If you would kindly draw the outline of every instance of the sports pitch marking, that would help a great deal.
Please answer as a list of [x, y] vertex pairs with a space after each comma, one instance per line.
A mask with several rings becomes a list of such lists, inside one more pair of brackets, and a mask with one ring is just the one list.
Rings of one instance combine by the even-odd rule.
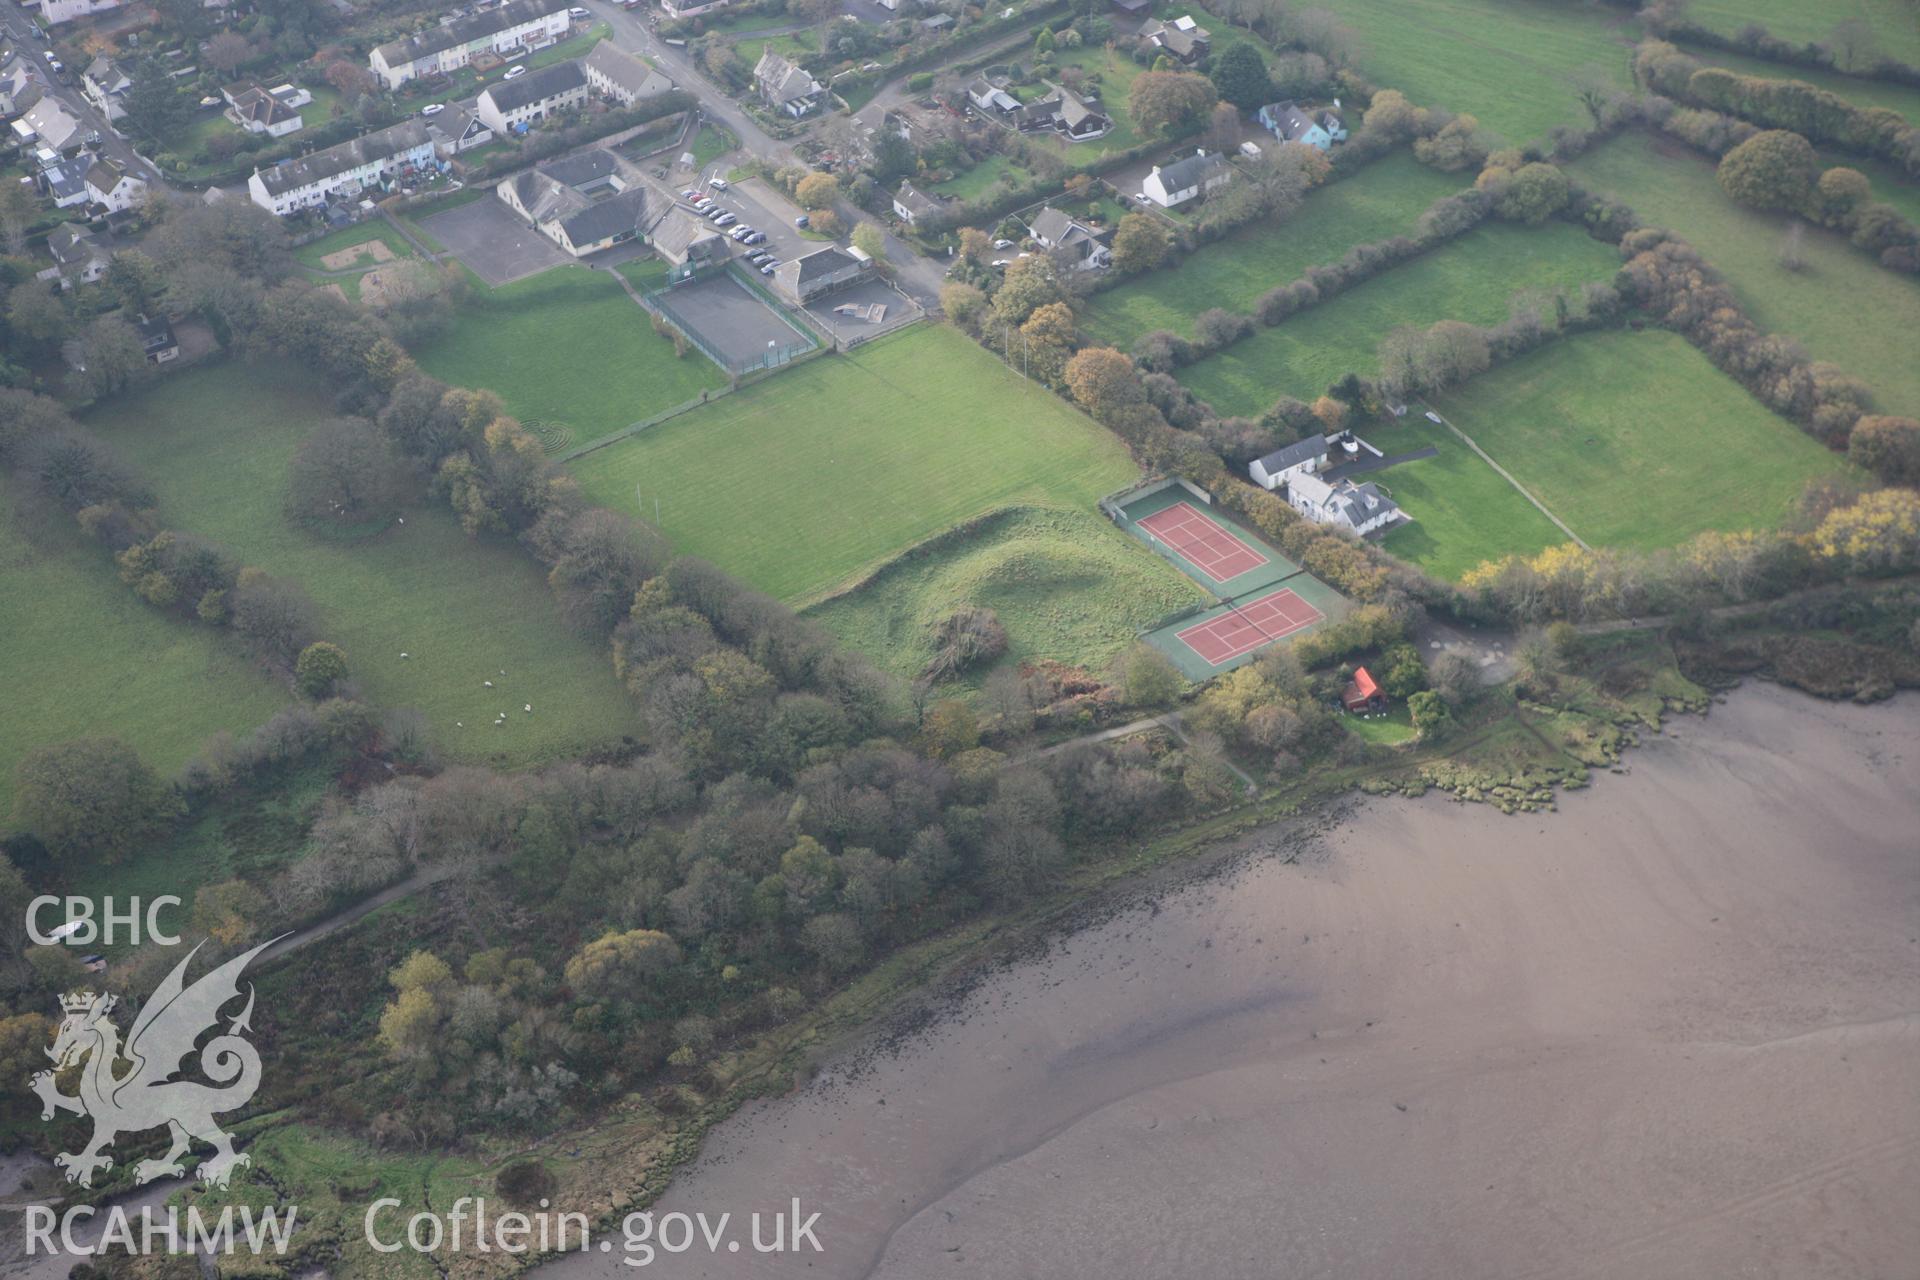
[[1283, 589], [1237, 607], [1227, 613], [1177, 633], [1177, 638], [1211, 666], [1218, 666], [1321, 621], [1325, 615], [1289, 588]]
[[1223, 583], [1268, 563], [1269, 557], [1209, 520], [1189, 503], [1182, 502], [1138, 521], [1138, 526], [1165, 543], [1216, 583]]

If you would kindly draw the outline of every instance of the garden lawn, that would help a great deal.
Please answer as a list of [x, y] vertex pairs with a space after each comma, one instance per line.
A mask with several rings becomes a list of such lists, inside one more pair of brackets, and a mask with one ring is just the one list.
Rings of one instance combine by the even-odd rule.
[[1223, 416], [1260, 416], [1283, 394], [1310, 401], [1349, 372], [1375, 373], [1377, 347], [1392, 329], [1406, 324], [1423, 328], [1446, 318], [1484, 325], [1505, 319], [1514, 293], [1609, 279], [1619, 265], [1616, 251], [1557, 221], [1536, 229], [1501, 223], [1487, 224], [1314, 307], [1301, 312], [1179, 372], [1178, 378]]
[[1457, 580], [1484, 561], [1509, 554], [1530, 555], [1567, 541], [1565, 535], [1517, 490], [1451, 432], [1414, 414], [1389, 426], [1369, 424], [1356, 427], [1358, 435], [1390, 457], [1410, 453], [1429, 446], [1438, 449], [1436, 456], [1410, 461], [1359, 477], [1379, 484], [1414, 519], [1384, 534], [1384, 549], [1442, 579]]
[[[1079, 67], [1087, 73], [1090, 89], [1097, 89], [1101, 108], [1113, 121], [1113, 128], [1104, 137], [1084, 142], [1069, 142], [1055, 138], [1055, 145], [1070, 162], [1083, 168], [1103, 154], [1124, 151], [1143, 141], [1133, 126], [1128, 103], [1129, 90], [1135, 78], [1146, 69], [1122, 52], [1099, 45], [1084, 45], [1078, 49], [1057, 51], [1054, 56], [1056, 71], [1071, 66]], [[1041, 85], [1037, 97], [1049, 92]]]
[[[321, 607], [321, 633], [346, 649], [353, 676], [376, 707], [416, 707], [429, 718], [434, 743], [450, 758], [513, 766], [577, 753], [634, 731], [636, 718], [613, 673], [605, 647], [564, 627], [537, 564], [509, 540], [470, 540], [439, 503], [408, 510], [404, 522], [357, 542], [314, 534], [287, 522], [282, 509], [288, 464], [296, 445], [330, 413], [331, 391], [287, 363], [223, 364], [170, 376], [145, 394], [112, 402], [88, 415], [88, 423], [112, 441], [156, 490], [163, 523], [211, 538], [243, 561], [299, 583]], [[509, 723], [497, 729], [491, 721], [504, 710]]]
[[820, 599], [918, 542], [1003, 506], [1026, 505], [1091, 509], [1098, 497], [1129, 482], [1137, 471], [1119, 440], [1045, 388], [1024, 381], [963, 335], [948, 326], [924, 326], [859, 347], [852, 355], [818, 357], [573, 462], [585, 492], [598, 504], [655, 519], [678, 550], [705, 557], [760, 589], [798, 606]]
[[1535, 0], [1327, 0], [1323, 6], [1356, 32], [1358, 68], [1379, 87], [1399, 89], [1415, 103], [1474, 115], [1483, 127], [1515, 146], [1538, 139], [1554, 125], [1587, 125], [1588, 119], [1576, 96], [1578, 81], [1587, 75], [1630, 89], [1628, 45], [1636, 31], [1625, 13], [1598, 6], [1539, 3]]
[[1299, 278], [1310, 267], [1339, 260], [1352, 246], [1408, 232], [1420, 213], [1437, 199], [1471, 184], [1466, 175], [1442, 173], [1413, 159], [1411, 151], [1404, 149], [1313, 191], [1289, 219], [1251, 227], [1188, 255], [1175, 266], [1143, 275], [1093, 297], [1082, 326], [1094, 340], [1126, 351], [1144, 333], [1165, 329], [1190, 337], [1193, 317], [1218, 306], [1246, 314], [1264, 291]]
[[[1094, 670], [1104, 669], [1138, 634], [1184, 606], [1206, 601], [1199, 586], [1093, 511], [1024, 509], [1002, 512], [925, 554], [916, 554], [886, 566], [873, 579], [812, 609], [808, 614], [847, 644], [903, 678], [916, 677], [933, 656], [929, 629], [963, 604], [992, 608], [1007, 631], [1009, 646], [1000, 666], [1050, 659]], [[972, 672], [964, 683], [975, 688], [986, 670]]]
[[63, 512], [30, 535], [18, 525], [11, 496], [0, 489], [0, 635], [0, 668], [7, 676], [7, 711], [0, 719], [0, 830], [11, 810], [15, 767], [33, 749], [79, 737], [110, 736], [123, 739], [164, 776], [181, 767], [217, 731], [243, 732], [262, 722], [292, 699], [285, 687], [265, 677], [216, 631], [168, 617], [140, 600], [120, 581], [106, 550], [82, 536]]
[[1730, 36], [1749, 23], [1759, 23], [1777, 38], [1798, 43], [1827, 41], [1833, 27], [1844, 20], [1858, 18], [1867, 21], [1880, 41], [1879, 53], [1910, 63], [1920, 63], [1920, 28], [1916, 28], [1910, 0], [1745, 0], [1692, 0], [1686, 7], [1687, 18], [1703, 27]]
[[1725, 278], [1761, 330], [1798, 338], [1814, 358], [1833, 362], [1870, 386], [1884, 412], [1920, 415], [1920, 366], [1913, 334], [1920, 332], [1920, 282], [1889, 272], [1836, 234], [1809, 226], [1803, 241], [1804, 269], [1793, 273], [1779, 263], [1788, 218], [1741, 207], [1725, 196], [1716, 181], [1713, 162], [1681, 146], [1631, 132], [1597, 147], [1569, 167], [1585, 185], [1625, 201], [1650, 225], [1669, 228], [1693, 244]]
[[501, 395], [511, 413], [527, 422], [562, 423], [577, 442], [595, 438], [649, 417], [725, 384], [723, 373], [695, 349], [676, 359], [672, 341], [652, 331], [647, 315], [610, 276], [582, 266], [564, 265], [494, 290], [477, 285], [450, 328], [437, 337], [416, 345], [414, 355], [424, 370], [452, 384], [493, 390]]
[[[384, 222], [380, 221], [360, 224], [331, 233], [294, 250], [295, 260], [305, 267], [318, 272], [327, 270], [322, 260], [329, 255], [355, 246], [376, 242], [384, 243], [396, 259], [419, 257], [407, 240]], [[361, 266], [376, 266], [365, 254], [358, 260]]]
[[1787, 515], [1809, 479], [1854, 472], [1844, 460], [1759, 403], [1675, 333], [1651, 329], [1601, 331], [1550, 344], [1438, 398], [1442, 411], [1584, 539], [1593, 545], [1648, 549], [1673, 546], [1704, 530], [1729, 531], [1776, 527]]
[[927, 190], [962, 201], [971, 201], [980, 197], [1004, 178], [1012, 182], [1025, 173], [1005, 155], [996, 154], [990, 156], [950, 179], [930, 186]]

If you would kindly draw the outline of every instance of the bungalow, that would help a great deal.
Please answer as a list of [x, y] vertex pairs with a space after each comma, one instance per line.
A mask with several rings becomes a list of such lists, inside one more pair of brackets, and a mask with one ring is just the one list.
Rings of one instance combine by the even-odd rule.
[[1192, 15], [1184, 15], [1169, 22], [1156, 19], [1146, 23], [1140, 30], [1140, 38], [1153, 46], [1166, 52], [1179, 61], [1189, 65], [1205, 59], [1210, 53], [1210, 32], [1197, 24]]
[[1112, 120], [1095, 106], [1067, 89], [1050, 83], [1052, 93], [1047, 97], [1020, 108], [1015, 115], [1015, 124], [1023, 132], [1052, 131], [1075, 141], [1090, 140], [1102, 136], [1112, 128]]
[[768, 47], [763, 53], [754, 71], [754, 81], [760, 96], [771, 107], [793, 118], [804, 117], [820, 107], [825, 99], [825, 90], [811, 74]]
[[464, 151], [487, 144], [494, 139], [494, 132], [471, 111], [456, 104], [449, 104], [448, 110], [427, 121], [428, 132], [433, 141], [436, 156], [445, 159]]
[[58, 281], [61, 290], [71, 290], [82, 284], [95, 283], [103, 277], [111, 262], [112, 247], [106, 239], [81, 224], [63, 223], [49, 234], [46, 245], [55, 267], [38, 273], [38, 278]]
[[256, 169], [247, 182], [250, 197], [255, 204], [282, 217], [328, 203], [330, 197], [352, 199], [369, 187], [384, 187], [396, 177], [435, 165], [435, 142], [423, 123], [416, 118], [264, 170]]
[[1286, 486], [1288, 501], [1304, 517], [1314, 522], [1346, 529], [1357, 534], [1365, 534], [1407, 518], [1397, 505], [1371, 482], [1356, 485], [1351, 479], [1330, 484], [1316, 475], [1299, 470], [1289, 476]]
[[125, 114], [122, 99], [131, 86], [130, 79], [119, 65], [105, 54], [95, 56], [83, 73], [81, 86], [84, 97], [111, 123], [119, 121]]
[[873, 261], [858, 249], [845, 249], [829, 246], [781, 264], [772, 276], [776, 289], [790, 303], [803, 306], [817, 298], [870, 277], [874, 271]]
[[1291, 101], [1263, 105], [1256, 114], [1259, 123], [1281, 141], [1312, 146], [1324, 152], [1329, 150], [1334, 141], [1345, 140], [1347, 131], [1337, 115], [1329, 111], [1323, 113], [1318, 119]]
[[571, 26], [568, 0], [510, 0], [502, 5], [459, 17], [443, 17], [438, 25], [374, 48], [368, 59], [373, 72], [390, 91], [415, 78], [454, 71], [466, 67], [474, 56], [489, 53], [505, 56], [517, 50], [544, 48], [558, 40]]
[[544, 163], [500, 183], [495, 190], [502, 201], [570, 255], [581, 257], [639, 238], [650, 221], [650, 207], [656, 211], [668, 202], [652, 198], [644, 185], [630, 184], [621, 172], [618, 159], [608, 150], [594, 149]]
[[148, 363], [157, 365], [170, 362], [178, 358], [180, 351], [176, 336], [169, 322], [164, 315], [150, 318], [143, 314], [136, 317], [136, 328], [140, 335]]
[[916, 225], [919, 218], [940, 212], [944, 207], [941, 201], [918, 191], [908, 182], [903, 181], [892, 198], [892, 206], [896, 216], [909, 225]]
[[230, 104], [224, 113], [228, 119], [247, 132], [282, 138], [305, 127], [301, 112], [288, 104], [288, 100], [257, 85], [242, 88], [230, 88], [222, 92]]
[[125, 172], [109, 159], [100, 158], [88, 167], [85, 178], [88, 202], [106, 214], [122, 213], [134, 207], [143, 197], [147, 189], [146, 182]]
[[49, 25], [55, 25], [119, 7], [124, 0], [36, 0], [43, 20]]
[[1387, 710], [1388, 697], [1364, 666], [1356, 669], [1352, 681], [1347, 685], [1342, 698], [1342, 705], [1348, 712], [1358, 714], [1371, 714]]
[[1233, 171], [1221, 155], [1197, 150], [1194, 155], [1165, 166], [1154, 165], [1142, 183], [1142, 196], [1163, 208], [1172, 208], [1209, 193], [1229, 182]]
[[17, 140], [23, 144], [31, 143], [63, 153], [79, 149], [88, 129], [81, 121], [67, 111], [58, 99], [48, 95], [39, 98], [11, 125]]
[[517, 79], [494, 84], [481, 93], [476, 102], [475, 115], [495, 133], [523, 133], [534, 124], [552, 115], [581, 108], [587, 100], [587, 76], [578, 61], [566, 61], [535, 71]]
[[968, 85], [967, 94], [970, 103], [978, 110], [992, 118], [999, 118], [1019, 111], [1021, 106], [1018, 100], [1004, 90], [993, 85], [983, 77], [977, 77]]
[[1100, 269], [1111, 265], [1111, 251], [1105, 240], [1105, 234], [1074, 219], [1062, 210], [1049, 205], [1043, 208], [1028, 224], [1034, 240], [1044, 248], [1069, 255], [1078, 269]]
[[670, 91], [675, 87], [674, 82], [642, 60], [603, 40], [592, 49], [582, 63], [589, 89], [624, 106], [629, 106], [638, 100]]

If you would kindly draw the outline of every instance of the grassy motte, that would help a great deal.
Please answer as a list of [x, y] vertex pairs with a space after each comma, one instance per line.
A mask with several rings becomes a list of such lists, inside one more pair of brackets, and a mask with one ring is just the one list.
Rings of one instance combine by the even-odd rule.
[[1784, 520], [1809, 478], [1852, 470], [1844, 460], [1759, 403], [1677, 334], [1662, 330], [1595, 332], [1557, 342], [1480, 377], [1438, 399], [1444, 413], [1591, 545], [1647, 549], [1673, 546], [1702, 531], [1773, 527]]
[[245, 732], [291, 700], [290, 691], [260, 673], [227, 638], [208, 628], [163, 616], [121, 583], [106, 550], [86, 539], [63, 512], [28, 521], [4, 487], [0, 489], [0, 639], [0, 671], [7, 672], [8, 706], [0, 721], [0, 821], [11, 811], [15, 770], [22, 758], [37, 748], [80, 737], [111, 736], [125, 740], [163, 775], [183, 766], [216, 731]]
[[724, 374], [693, 347], [677, 358], [672, 340], [653, 332], [647, 315], [611, 277], [583, 266], [566, 265], [494, 290], [478, 286], [447, 332], [414, 349], [422, 369], [452, 384], [493, 390], [501, 395], [511, 413], [525, 421], [563, 422], [577, 442], [608, 433], [724, 385]]
[[1594, 190], [1614, 195], [1632, 206], [1648, 225], [1665, 227], [1689, 241], [1722, 274], [1761, 330], [1798, 339], [1815, 359], [1831, 361], [1868, 384], [1884, 413], [1920, 414], [1920, 363], [1913, 334], [1920, 332], [1920, 284], [1886, 270], [1834, 233], [1807, 225], [1800, 248], [1805, 264], [1796, 272], [1781, 264], [1781, 248], [1790, 219], [1737, 206], [1718, 186], [1713, 162], [1679, 145], [1632, 132], [1596, 147], [1569, 167], [1575, 176]]
[[1164, 328], [1191, 337], [1194, 316], [1219, 306], [1247, 314], [1264, 291], [1301, 277], [1309, 267], [1339, 260], [1352, 246], [1408, 233], [1421, 212], [1435, 200], [1469, 185], [1460, 174], [1445, 174], [1415, 161], [1410, 151], [1403, 150], [1315, 190], [1289, 219], [1252, 226], [1188, 255], [1175, 267], [1149, 273], [1094, 297], [1082, 326], [1094, 340], [1126, 350], [1143, 334]]
[[1258, 329], [1252, 336], [1179, 372], [1179, 379], [1222, 415], [1260, 416], [1283, 394], [1311, 400], [1348, 372], [1376, 373], [1376, 348], [1391, 330], [1404, 324], [1425, 327], [1446, 318], [1487, 325], [1505, 319], [1514, 293], [1608, 279], [1618, 267], [1617, 252], [1564, 223], [1529, 229], [1511, 224], [1488, 224], [1295, 316], [1276, 327]]
[[1001, 507], [1020, 504], [1090, 509], [1099, 496], [1125, 484], [1137, 472], [1119, 439], [1042, 387], [1025, 381], [955, 329], [926, 325], [841, 355], [817, 358], [576, 460], [572, 465], [590, 499], [654, 521], [678, 550], [705, 557], [771, 595], [804, 606], [938, 532]]
[[[1204, 602], [1204, 592], [1171, 566], [1092, 511], [1019, 509], [1002, 512], [883, 568], [872, 580], [809, 611], [844, 643], [904, 678], [917, 675], [934, 655], [930, 629], [962, 604], [993, 608], [1009, 636], [1005, 664], [1051, 659], [1096, 670], [1104, 668], [1140, 631], [1185, 605]], [[966, 683], [974, 686], [986, 672], [972, 672]]]
[[[289, 461], [298, 443], [330, 413], [330, 390], [288, 363], [226, 363], [169, 376], [143, 395], [118, 400], [88, 416], [88, 423], [120, 449], [157, 492], [162, 521], [221, 543], [238, 559], [299, 583], [321, 608], [321, 634], [346, 649], [353, 678], [377, 707], [415, 707], [429, 717], [435, 743], [451, 758], [511, 766], [564, 756], [635, 731], [637, 718], [614, 676], [605, 646], [564, 628], [538, 565], [508, 539], [469, 539], [439, 504], [409, 509], [401, 523], [354, 542], [296, 528], [282, 512]], [[492, 720], [504, 710], [508, 723], [496, 728]]]

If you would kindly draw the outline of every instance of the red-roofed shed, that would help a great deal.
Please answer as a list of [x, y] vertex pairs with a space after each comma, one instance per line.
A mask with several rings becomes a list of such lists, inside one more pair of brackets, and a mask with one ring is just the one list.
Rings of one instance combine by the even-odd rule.
[[1343, 704], [1347, 711], [1358, 713], [1382, 711], [1386, 708], [1388, 699], [1366, 668], [1362, 667], [1357, 669], [1343, 696]]

